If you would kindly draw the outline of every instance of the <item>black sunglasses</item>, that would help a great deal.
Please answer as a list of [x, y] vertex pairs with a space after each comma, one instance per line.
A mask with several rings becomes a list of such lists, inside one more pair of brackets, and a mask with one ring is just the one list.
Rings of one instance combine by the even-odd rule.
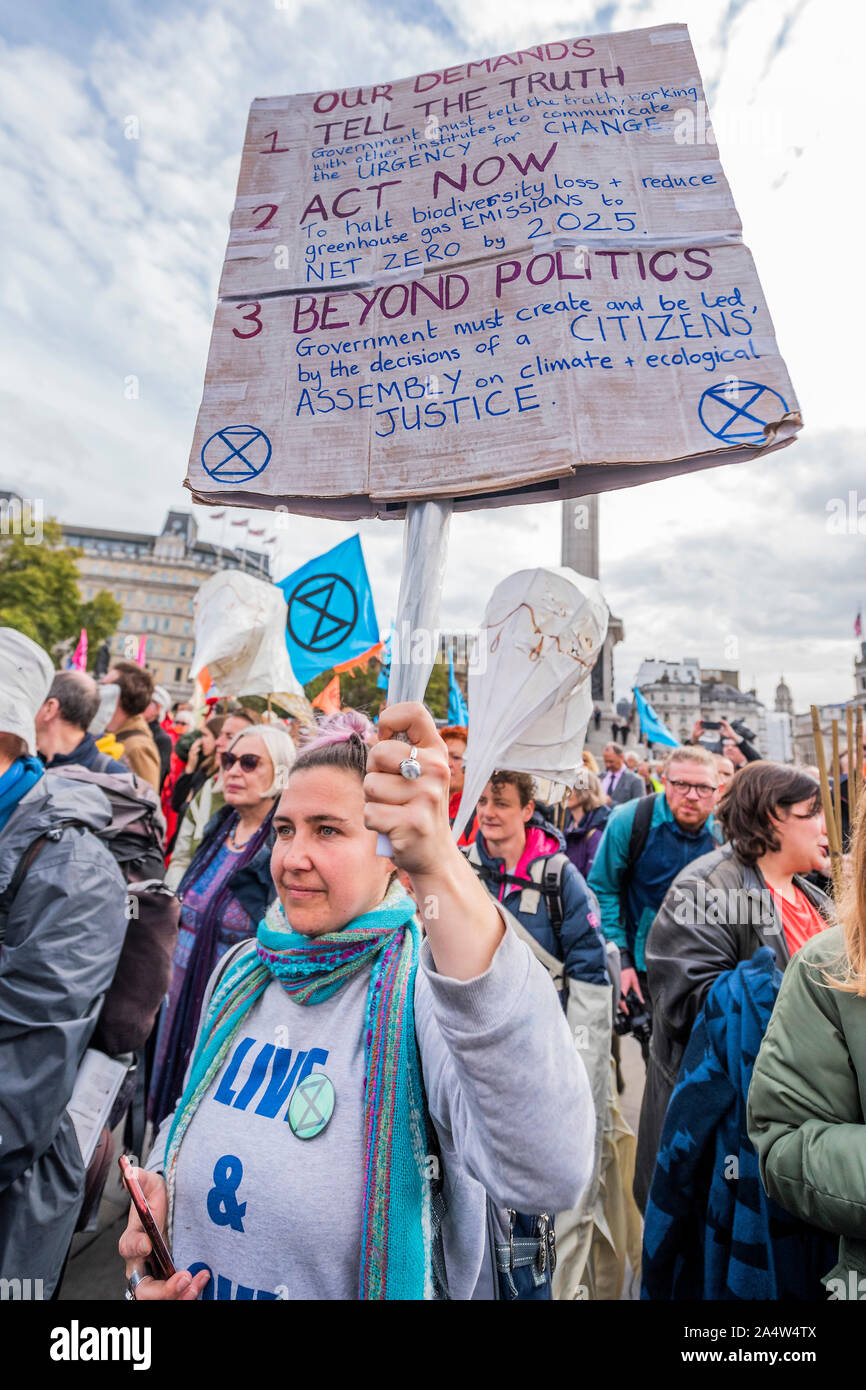
[[236, 762], [240, 764], [241, 769], [246, 772], [252, 772], [257, 768], [262, 760], [260, 756], [255, 754], [247, 753], [240, 755], [236, 755], [230, 752], [224, 752], [221, 756], [221, 764], [223, 769], [230, 770]]

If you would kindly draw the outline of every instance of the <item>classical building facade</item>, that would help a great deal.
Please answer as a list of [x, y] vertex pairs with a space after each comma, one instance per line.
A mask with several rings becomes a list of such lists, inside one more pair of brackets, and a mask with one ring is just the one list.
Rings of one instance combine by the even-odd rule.
[[[696, 720], [724, 721], [742, 720], [756, 735], [755, 743], [761, 752], [765, 751], [767, 740], [766, 709], [753, 690], [745, 692], [740, 689], [738, 671], [729, 669], [702, 669], [697, 658], [685, 658], [679, 661], [648, 659], [641, 664], [633, 683], [653, 706], [659, 718], [682, 744], [689, 740]], [[632, 721], [636, 739], [639, 732], [635, 714]]]
[[69, 524], [62, 525], [64, 543], [79, 547], [85, 552], [79, 559], [79, 588], [85, 602], [104, 588], [124, 607], [120, 626], [111, 641], [111, 656], [136, 655], [140, 637], [146, 637], [146, 665], [157, 683], [163, 685], [173, 698], [184, 698], [191, 693], [190, 666], [194, 652], [193, 602], [197, 589], [217, 570], [242, 569], [268, 582], [270, 578], [269, 556], [246, 548], [231, 549], [198, 539], [196, 522], [191, 512], [177, 509], [169, 511], [159, 536]]
[[[832, 728], [834, 719], [838, 728], [840, 748], [843, 752], [847, 745], [847, 721], [846, 708], [848, 704], [864, 709], [864, 740], [866, 740], [866, 641], [862, 641], [855, 656], [853, 669], [854, 691], [850, 700], [825, 704], [818, 707], [818, 711], [828, 768], [832, 758]], [[793, 734], [795, 759], [799, 764], [812, 765], [815, 761], [815, 750], [811, 709], [793, 715]]]
[[866, 706], [866, 640], [860, 643], [859, 652], [854, 663], [855, 689], [854, 702], [859, 705]]
[[793, 715], [794, 711], [793, 698], [790, 688], [785, 681], [784, 676], [781, 676], [775, 692], [775, 710], [778, 712]]

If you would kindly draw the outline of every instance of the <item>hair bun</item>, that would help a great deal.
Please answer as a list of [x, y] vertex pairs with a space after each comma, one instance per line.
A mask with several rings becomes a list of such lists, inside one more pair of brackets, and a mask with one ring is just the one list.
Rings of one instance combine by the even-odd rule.
[[364, 714], [354, 709], [346, 709], [334, 715], [328, 716], [303, 743], [302, 748], [305, 753], [329, 745], [350, 740], [353, 736], [369, 748], [376, 742], [376, 732], [373, 724]]

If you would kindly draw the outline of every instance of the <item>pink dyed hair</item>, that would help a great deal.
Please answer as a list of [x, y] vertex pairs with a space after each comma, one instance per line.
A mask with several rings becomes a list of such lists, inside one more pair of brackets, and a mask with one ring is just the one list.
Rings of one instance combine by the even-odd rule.
[[307, 754], [332, 744], [348, 741], [354, 735], [369, 748], [376, 742], [376, 731], [371, 721], [360, 710], [346, 709], [325, 719], [302, 745], [302, 753]]

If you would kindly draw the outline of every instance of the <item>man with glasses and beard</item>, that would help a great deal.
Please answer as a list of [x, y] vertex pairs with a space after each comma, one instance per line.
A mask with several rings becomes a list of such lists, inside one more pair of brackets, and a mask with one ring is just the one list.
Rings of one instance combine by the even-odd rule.
[[622, 964], [621, 990], [624, 1001], [630, 990], [649, 1005], [645, 955], [645, 938], [672, 881], [691, 861], [717, 848], [716, 830], [712, 814], [719, 777], [713, 755], [700, 746], [685, 746], [674, 749], [663, 766], [663, 792], [629, 801], [615, 807], [607, 823], [588, 878], [589, 887], [595, 892], [600, 906], [604, 937], [619, 947]]

